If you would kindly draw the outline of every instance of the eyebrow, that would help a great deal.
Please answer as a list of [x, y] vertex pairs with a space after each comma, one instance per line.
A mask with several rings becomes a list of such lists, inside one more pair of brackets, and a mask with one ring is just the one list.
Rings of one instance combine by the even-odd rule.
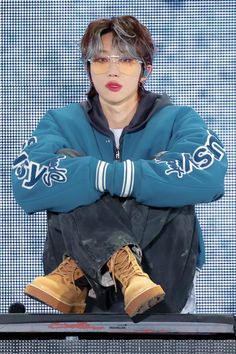
[[109, 53], [109, 51], [105, 50], [101, 50], [98, 52], [103, 53]]
[[[105, 54], [109, 54], [109, 51], [105, 50], [101, 49], [103, 50], [101, 50], [97, 53]], [[127, 52], [120, 52], [121, 54], [126, 55], [124, 54], [129, 55], [129, 53]]]

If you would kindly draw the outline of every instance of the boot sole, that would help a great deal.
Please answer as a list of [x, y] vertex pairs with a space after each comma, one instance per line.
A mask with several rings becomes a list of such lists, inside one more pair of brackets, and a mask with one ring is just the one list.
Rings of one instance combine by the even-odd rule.
[[125, 310], [130, 317], [133, 317], [138, 314], [142, 314], [143, 313], [157, 304], [163, 300], [165, 296], [165, 293], [160, 285], [155, 285], [154, 287], [147, 289], [146, 289], [133, 299], [126, 305]]
[[85, 310], [86, 305], [85, 303], [77, 304], [73, 304], [73, 305], [66, 303], [61, 299], [54, 296], [33, 285], [29, 284], [24, 290], [24, 293], [28, 296], [45, 304], [61, 312], [66, 314], [75, 313], [83, 314]]

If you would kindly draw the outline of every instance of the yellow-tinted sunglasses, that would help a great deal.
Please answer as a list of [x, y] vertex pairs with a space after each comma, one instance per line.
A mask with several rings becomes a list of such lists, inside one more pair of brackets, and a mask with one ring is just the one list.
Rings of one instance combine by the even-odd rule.
[[104, 56], [100, 55], [102, 56], [97, 56], [93, 58], [89, 58], [88, 61], [90, 62], [91, 66], [91, 71], [95, 74], [100, 75], [98, 74], [103, 74], [109, 71], [110, 65], [112, 63], [116, 63], [120, 72], [124, 74], [134, 76], [138, 74], [140, 68], [140, 64], [144, 63], [139, 59], [126, 56]]

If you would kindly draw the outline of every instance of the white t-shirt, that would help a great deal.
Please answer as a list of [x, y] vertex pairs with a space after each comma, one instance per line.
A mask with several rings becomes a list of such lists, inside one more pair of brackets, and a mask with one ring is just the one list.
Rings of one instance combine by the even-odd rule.
[[115, 138], [116, 148], [119, 149], [119, 140], [123, 130], [123, 128], [110, 128], [110, 129], [113, 133]]

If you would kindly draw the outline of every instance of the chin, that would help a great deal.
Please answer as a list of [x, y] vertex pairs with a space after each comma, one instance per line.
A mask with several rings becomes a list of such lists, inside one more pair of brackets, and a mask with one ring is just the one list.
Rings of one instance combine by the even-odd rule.
[[116, 104], [120, 102], [122, 102], [126, 100], [126, 97], [123, 97], [119, 95], [118, 96], [116, 92], [114, 95], [114, 93], [112, 94], [108, 93], [110, 94], [102, 95], [101, 98], [105, 101], [106, 101], [110, 103]]

